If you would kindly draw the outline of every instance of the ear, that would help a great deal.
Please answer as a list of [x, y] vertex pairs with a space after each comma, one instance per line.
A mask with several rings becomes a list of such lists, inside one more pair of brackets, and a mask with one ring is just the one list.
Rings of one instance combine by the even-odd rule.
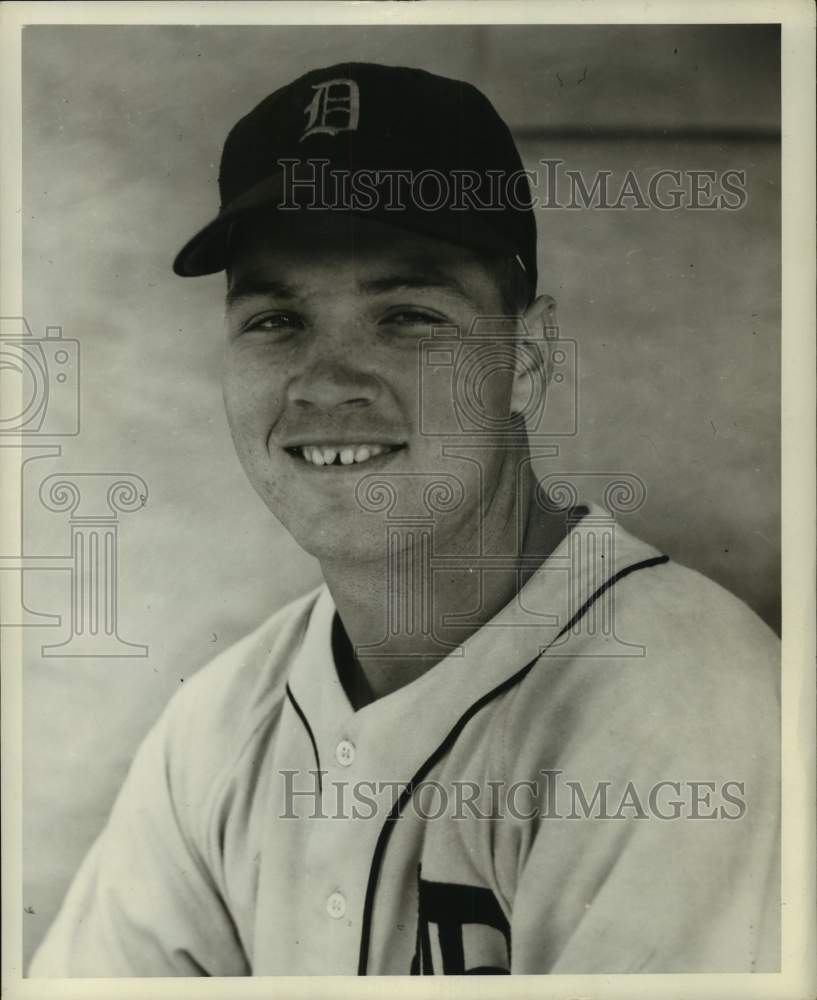
[[546, 391], [550, 375], [550, 346], [548, 341], [556, 336], [556, 302], [551, 295], [541, 295], [534, 300], [522, 315], [517, 348], [517, 362], [511, 401], [511, 411], [518, 414], [531, 406], [534, 399]]

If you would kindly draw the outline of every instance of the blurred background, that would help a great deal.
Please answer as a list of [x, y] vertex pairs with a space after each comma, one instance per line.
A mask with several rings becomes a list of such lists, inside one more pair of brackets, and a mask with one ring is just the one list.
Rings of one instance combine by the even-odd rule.
[[[488, 95], [514, 132], [528, 168], [549, 157], [587, 177], [606, 169], [620, 182], [629, 169], [644, 183], [657, 170], [744, 170], [747, 201], [741, 211], [540, 210], [540, 289], [557, 297], [562, 335], [579, 341], [580, 429], [544, 471], [634, 473], [648, 485], [646, 505], [621, 521], [625, 527], [736, 593], [778, 630], [780, 578], [779, 431], [780, 319], [779, 36], [775, 26], [680, 26], [344, 27], [30, 27], [23, 30], [24, 311], [35, 338], [53, 325], [80, 342], [80, 434], [61, 439], [61, 455], [43, 452], [27, 465], [23, 502], [27, 553], [54, 557], [71, 550], [68, 514], [46, 510], [37, 491], [50, 473], [135, 473], [148, 485], [144, 507], [119, 517], [119, 635], [149, 648], [142, 658], [42, 656], [42, 645], [62, 642], [67, 633], [70, 573], [61, 568], [25, 573], [24, 600], [30, 610], [64, 616], [60, 626], [29, 618], [24, 694], [25, 938], [27, 960], [52, 918], [78, 863], [102, 825], [137, 744], [180, 682], [273, 611], [320, 581], [319, 567], [281, 529], [246, 482], [232, 449], [219, 395], [223, 275], [180, 281], [169, 270], [175, 252], [217, 209], [216, 177], [223, 138], [235, 121], [269, 92], [311, 68], [350, 59], [405, 64], [472, 81]], [[55, 391], [50, 420], [70, 422], [69, 403]]]

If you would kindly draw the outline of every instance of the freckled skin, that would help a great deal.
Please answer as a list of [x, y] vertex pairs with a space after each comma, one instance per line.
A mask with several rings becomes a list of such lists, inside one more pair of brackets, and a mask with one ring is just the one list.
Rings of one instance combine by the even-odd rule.
[[[250, 291], [226, 307], [227, 342], [223, 370], [223, 395], [234, 444], [247, 475], [264, 502], [304, 549], [321, 560], [383, 560], [382, 518], [362, 511], [355, 497], [355, 485], [363, 476], [375, 473], [452, 473], [452, 461], [442, 456], [442, 445], [463, 440], [421, 434], [420, 404], [423, 428], [454, 428], [451, 368], [425, 369], [420, 400], [420, 344], [437, 324], [469, 331], [476, 316], [503, 314], [497, 280], [475, 256], [459, 247], [362, 218], [313, 214], [282, 234], [259, 221], [235, 235], [230, 264], [230, 292]], [[482, 496], [473, 476], [455, 516], [439, 519], [438, 543], [454, 548], [472, 538], [477, 525], [490, 522], [490, 509], [498, 493], [515, 489], [516, 455], [501, 448], [481, 452]], [[302, 440], [330, 442], [337, 440], [402, 444], [402, 450], [374, 462], [337, 469], [313, 467], [283, 449]], [[487, 413], [507, 417], [513, 407], [514, 375], [500, 371], [485, 381], [482, 404]], [[405, 276], [412, 278], [408, 286], [388, 284]], [[426, 287], [418, 287], [414, 279], [427, 280]]]

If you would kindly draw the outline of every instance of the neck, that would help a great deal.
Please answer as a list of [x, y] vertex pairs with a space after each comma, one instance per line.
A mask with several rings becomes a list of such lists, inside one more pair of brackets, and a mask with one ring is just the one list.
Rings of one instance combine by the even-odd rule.
[[[427, 573], [419, 563], [421, 547], [414, 536], [386, 572], [385, 559], [352, 566], [347, 562], [322, 562], [323, 573], [373, 700], [390, 693], [423, 675], [507, 605], [530, 576], [564, 536], [564, 518], [542, 513], [532, 498], [537, 483], [526, 463], [524, 486], [519, 490], [515, 475], [504, 477], [505, 485], [494, 493], [480, 516], [483, 556], [502, 556], [502, 566], [481, 573], [474, 543], [480, 525], [464, 524], [458, 534], [446, 537], [445, 556], [455, 556], [452, 567]], [[518, 524], [525, 525], [520, 545]], [[453, 615], [461, 619], [461, 624], [451, 625]]]

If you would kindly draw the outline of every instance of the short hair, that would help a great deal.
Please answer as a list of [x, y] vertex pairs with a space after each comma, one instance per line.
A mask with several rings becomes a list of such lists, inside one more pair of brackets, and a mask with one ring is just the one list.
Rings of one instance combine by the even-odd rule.
[[477, 253], [478, 258], [487, 271], [493, 274], [499, 290], [503, 310], [512, 316], [521, 316], [534, 299], [536, 290], [531, 288], [528, 276], [518, 259], [505, 255], [490, 253]]

